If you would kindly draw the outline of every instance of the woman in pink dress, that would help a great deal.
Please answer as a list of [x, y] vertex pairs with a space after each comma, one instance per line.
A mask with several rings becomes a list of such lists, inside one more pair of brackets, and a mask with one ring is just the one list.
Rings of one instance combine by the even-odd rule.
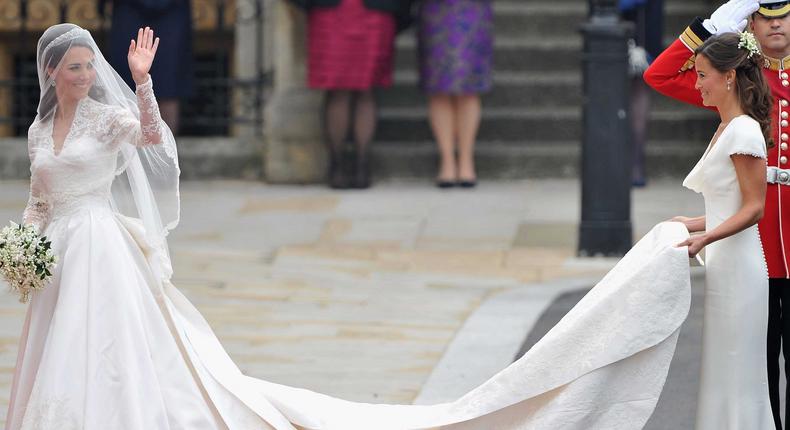
[[[392, 86], [394, 42], [399, 17], [407, 16], [410, 8], [410, 0], [303, 0], [297, 2], [308, 10], [308, 83], [311, 88], [325, 90], [326, 96], [323, 114], [325, 127], [325, 134], [329, 155], [328, 181], [331, 188], [367, 188], [370, 184], [370, 164], [369, 147], [375, 133], [377, 118], [377, 109], [374, 88]], [[352, 162], [346, 162], [346, 143], [350, 130], [353, 139], [355, 155]]]

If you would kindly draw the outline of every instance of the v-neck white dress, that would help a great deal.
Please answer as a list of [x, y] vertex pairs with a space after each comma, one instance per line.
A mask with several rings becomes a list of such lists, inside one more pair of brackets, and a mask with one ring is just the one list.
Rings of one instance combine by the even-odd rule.
[[[702, 362], [696, 426], [696, 430], [761, 430], [774, 428], [768, 394], [766, 366], [766, 335], [768, 316], [768, 275], [757, 224], [734, 235], [706, 246], [706, 272]], [[746, 115], [733, 118], [716, 142], [711, 142], [703, 156], [684, 181], [683, 185], [703, 195], [705, 201], [706, 231], [713, 230], [740, 209], [743, 200], [731, 155], [743, 154], [766, 159], [765, 141], [759, 125], [754, 119]]]

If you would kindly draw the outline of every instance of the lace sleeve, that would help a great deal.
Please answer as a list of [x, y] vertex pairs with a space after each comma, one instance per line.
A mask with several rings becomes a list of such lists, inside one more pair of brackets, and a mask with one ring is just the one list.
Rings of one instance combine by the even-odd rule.
[[140, 114], [140, 124], [141, 136], [136, 142], [136, 146], [158, 144], [162, 142], [162, 136], [165, 126], [161, 117], [157, 101], [154, 94], [152, 80], [149, 74], [147, 81], [136, 87], [136, 93]]
[[41, 232], [48, 222], [49, 216], [49, 211], [50, 207], [45, 195], [39, 187], [36, 173], [32, 170], [29, 199], [26, 207], [23, 213], [23, 224], [27, 225], [29, 224], [35, 226], [38, 231]]
[[113, 147], [117, 147], [124, 143], [128, 143], [138, 147], [159, 144], [164, 140], [162, 136], [165, 130], [166, 126], [161, 118], [157, 101], [154, 94], [152, 80], [149, 75], [148, 81], [136, 87], [136, 94], [140, 117], [139, 121], [131, 112], [121, 109], [115, 109], [114, 117], [108, 128], [108, 138]]

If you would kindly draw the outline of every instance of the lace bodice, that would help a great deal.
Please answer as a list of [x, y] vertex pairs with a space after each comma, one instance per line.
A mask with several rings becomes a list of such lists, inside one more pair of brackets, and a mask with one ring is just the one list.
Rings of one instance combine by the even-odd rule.
[[[166, 127], [161, 120], [150, 77], [147, 82], [137, 87], [137, 99], [140, 110], [140, 121], [129, 111], [121, 108], [105, 105], [87, 96], [79, 101], [71, 126], [59, 153], [55, 152], [52, 135], [53, 123], [52, 119], [34, 122], [28, 133], [29, 154], [31, 162], [31, 185], [29, 201], [23, 216], [23, 223], [34, 225], [41, 231], [52, 217], [69, 213], [83, 205], [99, 203], [109, 204], [111, 187], [116, 175], [123, 171], [125, 164], [119, 155], [123, 145], [143, 146], [165, 142], [160, 135]], [[167, 153], [175, 155], [175, 148], [165, 148]]]

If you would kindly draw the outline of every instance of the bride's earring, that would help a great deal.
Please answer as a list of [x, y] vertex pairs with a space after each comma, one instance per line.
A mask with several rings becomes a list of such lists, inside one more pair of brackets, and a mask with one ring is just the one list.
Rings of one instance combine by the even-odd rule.
[[56, 84], [54, 80], [53, 79], [50, 83], [51, 86], [54, 87], [55, 87]]
[[727, 81], [727, 91], [730, 91], [731, 89], [731, 81]]

